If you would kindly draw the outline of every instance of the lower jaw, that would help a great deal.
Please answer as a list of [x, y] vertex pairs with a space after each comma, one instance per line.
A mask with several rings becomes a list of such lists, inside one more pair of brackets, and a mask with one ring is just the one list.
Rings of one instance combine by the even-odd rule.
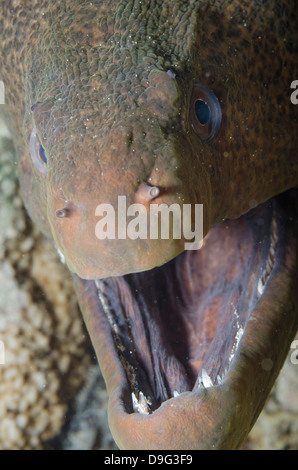
[[232, 449], [239, 448], [259, 414], [282, 365], [297, 327], [298, 308], [297, 289], [297, 192], [293, 191], [272, 200], [237, 220], [225, 222], [211, 229], [200, 251], [186, 252], [160, 268], [147, 272], [100, 280], [86, 281], [74, 276], [75, 285], [81, 307], [107, 386], [109, 397], [109, 421], [116, 441], [121, 449]]

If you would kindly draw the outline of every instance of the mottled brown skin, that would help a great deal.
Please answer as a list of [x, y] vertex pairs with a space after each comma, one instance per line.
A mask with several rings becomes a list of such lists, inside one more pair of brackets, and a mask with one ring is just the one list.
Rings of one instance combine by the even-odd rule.
[[[52, 236], [65, 257], [70, 270], [85, 280], [147, 270], [171, 260], [183, 250], [184, 240], [97, 240], [94, 233], [96, 223], [95, 208], [102, 202], [116, 205], [118, 195], [126, 195], [128, 204], [138, 200], [140, 186], [147, 182], [161, 189], [154, 203], [204, 203], [204, 234], [212, 226], [227, 218], [236, 218], [258, 204], [298, 184], [297, 138], [298, 107], [290, 102], [290, 84], [297, 76], [297, 18], [294, 1], [264, 1], [131, 1], [88, 2], [68, 1], [31, 1], [24, 2], [1, 1], [0, 18], [0, 78], [5, 83], [7, 104], [14, 119], [13, 129], [18, 155], [21, 187], [29, 213], [46, 235]], [[189, 115], [193, 85], [198, 79], [214, 92], [220, 100], [223, 118], [218, 137], [205, 144], [193, 130]], [[48, 173], [46, 177], [39, 173], [31, 161], [28, 144], [33, 125], [46, 152]], [[222, 447], [237, 447], [243, 437], [228, 439], [225, 431]], [[68, 207], [68, 217], [58, 218], [55, 211]], [[98, 338], [92, 325], [89, 330], [97, 347]], [[254, 422], [250, 415], [245, 426], [244, 435]], [[283, 357], [289, 340], [282, 343]], [[103, 370], [107, 364], [99, 358]], [[283, 362], [279, 358], [276, 371]], [[201, 436], [194, 436], [195, 443]]]

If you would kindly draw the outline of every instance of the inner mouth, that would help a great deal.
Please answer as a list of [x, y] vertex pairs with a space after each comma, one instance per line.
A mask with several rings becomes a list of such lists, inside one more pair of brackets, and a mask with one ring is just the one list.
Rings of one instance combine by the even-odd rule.
[[260, 298], [266, 294], [266, 286], [276, 267], [279, 239], [276, 206], [272, 200], [238, 219], [224, 222], [212, 228], [204, 240], [203, 247], [197, 251], [186, 251], [170, 262], [153, 270], [124, 276], [88, 281], [96, 292], [99, 310], [110, 328], [114, 351], [120, 360], [126, 377], [126, 383], [122, 391], [122, 400], [127, 413], [149, 414], [155, 411], [163, 402], [184, 392], [221, 385], [230, 368], [246, 330], [246, 325]]

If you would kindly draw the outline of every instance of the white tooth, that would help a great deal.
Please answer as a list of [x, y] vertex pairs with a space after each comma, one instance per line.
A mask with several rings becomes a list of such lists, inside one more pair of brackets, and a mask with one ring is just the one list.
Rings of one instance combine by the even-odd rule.
[[138, 412], [138, 401], [134, 392], [132, 392], [131, 397], [132, 395], [132, 400], [133, 410], [136, 412]]
[[102, 281], [100, 279], [96, 279], [95, 282], [95, 284], [98, 289], [102, 289]]
[[231, 362], [234, 357], [235, 354], [237, 350], [242, 336], [244, 331], [244, 329], [238, 325], [237, 324], [238, 328], [237, 332], [235, 336], [235, 341], [233, 345], [231, 353], [229, 358], [229, 362]]
[[259, 295], [263, 295], [262, 294], [264, 290], [264, 286], [261, 279], [259, 279], [257, 288]]
[[66, 264], [64, 255], [62, 253], [58, 247], [56, 245], [56, 250], [58, 254], [60, 261], [64, 264]]
[[210, 377], [207, 373], [205, 369], [203, 369], [201, 375], [202, 381], [204, 388], [208, 388], [213, 386], [213, 383]]
[[173, 395], [173, 397], [176, 397], [180, 395], [180, 393], [178, 391], [174, 390]]
[[114, 322], [113, 321], [112, 325], [111, 325], [114, 332], [115, 333], [119, 335], [120, 331], [118, 325]]
[[99, 299], [104, 310], [108, 320], [114, 331], [117, 333], [120, 330], [117, 330], [117, 325], [116, 325], [112, 314], [111, 309], [108, 303], [106, 298], [103, 293], [102, 290], [98, 289], [97, 296], [98, 294], [98, 299]]
[[236, 318], [238, 320], [239, 319], [239, 315], [238, 311], [236, 307], [234, 307], [233, 314]]
[[146, 398], [142, 392], [140, 392], [139, 395], [139, 399], [137, 399], [135, 393], [132, 393], [132, 398], [133, 410], [138, 413], [148, 415], [149, 413], [148, 403], [149, 403]]

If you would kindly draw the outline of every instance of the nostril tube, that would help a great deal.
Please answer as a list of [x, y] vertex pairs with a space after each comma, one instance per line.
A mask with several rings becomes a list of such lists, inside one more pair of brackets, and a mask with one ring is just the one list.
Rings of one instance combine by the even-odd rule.
[[57, 218], [65, 218], [69, 216], [70, 212], [69, 208], [65, 207], [64, 208], [56, 210], [55, 214]]
[[151, 198], [155, 198], [159, 195], [160, 191], [158, 187], [155, 186], [151, 188], [149, 192], [149, 194]]
[[146, 183], [142, 183], [139, 187], [136, 193], [136, 201], [140, 203], [147, 203], [160, 195], [160, 188], [156, 186], [152, 186]]

